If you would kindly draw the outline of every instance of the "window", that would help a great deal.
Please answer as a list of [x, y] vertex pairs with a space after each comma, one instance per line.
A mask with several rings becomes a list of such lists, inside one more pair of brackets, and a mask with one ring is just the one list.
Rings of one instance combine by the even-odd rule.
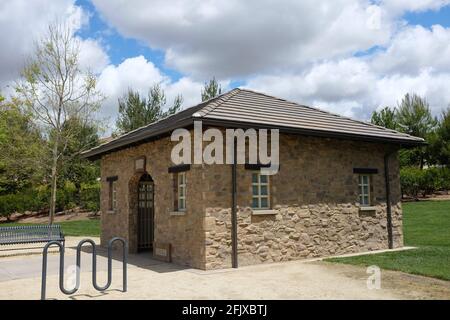
[[186, 172], [179, 172], [174, 175], [174, 179], [176, 179], [175, 198], [176, 199], [175, 204], [175, 210], [180, 211], [185, 211], [186, 209]]
[[110, 201], [109, 206], [109, 210], [112, 211], [116, 211], [117, 207], [117, 180], [111, 180], [113, 181], [109, 181], [109, 199]]
[[260, 172], [252, 172], [252, 209], [270, 209], [270, 202], [269, 197], [270, 199], [269, 188], [269, 179], [268, 175], [261, 174]]
[[361, 206], [370, 206], [370, 176], [368, 175], [359, 175], [359, 201]]

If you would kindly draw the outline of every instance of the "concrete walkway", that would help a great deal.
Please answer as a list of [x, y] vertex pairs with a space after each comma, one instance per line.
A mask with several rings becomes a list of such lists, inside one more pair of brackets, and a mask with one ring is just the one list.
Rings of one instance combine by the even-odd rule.
[[[46, 243], [31, 243], [29, 244], [24, 244], [4, 245], [0, 246], [0, 258], [19, 256], [36, 255], [41, 256]], [[79, 242], [83, 239], [88, 238], [94, 240], [95, 243], [100, 244], [100, 238], [96, 237], [76, 237], [70, 236], [65, 238], [65, 246], [66, 250], [75, 249]], [[58, 246], [51, 246], [48, 251], [50, 253], [55, 253], [59, 252]]]
[[[365, 268], [314, 261], [296, 261], [212, 271], [203, 271], [152, 260], [148, 254], [130, 255], [128, 271], [128, 293], [120, 292], [122, 282], [120, 260], [113, 263], [113, 282], [110, 289], [102, 293], [94, 290], [91, 283], [90, 262], [91, 256], [83, 252], [82, 259], [81, 289], [74, 295], [64, 296], [58, 289], [58, 259], [55, 254], [49, 258], [49, 275], [47, 285], [47, 298], [52, 299], [450, 299], [450, 282], [390, 271], [382, 271], [381, 289], [368, 290], [366, 283], [368, 275]], [[39, 299], [41, 280], [40, 276], [42, 259], [39, 255], [38, 256], [0, 258], [0, 299]], [[99, 255], [98, 283], [102, 286], [106, 280], [106, 258]], [[66, 267], [75, 263], [75, 253], [69, 249], [66, 261]]]

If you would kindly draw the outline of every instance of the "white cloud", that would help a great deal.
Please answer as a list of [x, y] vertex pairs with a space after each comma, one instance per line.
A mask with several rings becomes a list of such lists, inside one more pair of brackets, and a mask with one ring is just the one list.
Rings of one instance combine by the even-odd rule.
[[110, 62], [109, 57], [101, 45], [97, 40], [91, 39], [80, 40], [80, 45], [79, 64], [82, 69], [88, 69], [97, 74], [104, 70], [109, 63]]
[[103, 104], [102, 109], [102, 115], [109, 118], [109, 122], [112, 127], [118, 112], [118, 99], [126, 93], [129, 88], [139, 92], [143, 96], [147, 96], [149, 88], [155, 84], [160, 83], [166, 94], [168, 104], [170, 105], [175, 97], [180, 94], [184, 97], [183, 106], [188, 107], [200, 102], [200, 95], [202, 84], [185, 77], [174, 82], [157, 68], [153, 63], [142, 56], [130, 58], [125, 60], [120, 64], [116, 66], [112, 65], [107, 66], [99, 76], [98, 88], [107, 98]]
[[[245, 86], [303, 103], [322, 107], [335, 112], [359, 118], [368, 118], [373, 109], [386, 105], [395, 106], [405, 93], [412, 92], [435, 96], [429, 99], [435, 114], [450, 101], [444, 84], [450, 73], [450, 30], [437, 25], [429, 29], [407, 25], [402, 19], [403, 13], [438, 9], [448, 4], [450, 0], [378, 0], [297, 1], [283, 0], [274, 5], [272, 1], [240, 1], [236, 0], [167, 2], [162, 0], [141, 0], [134, 6], [129, 6], [118, 0], [92, 0], [111, 26], [124, 35], [144, 41], [149, 47], [163, 49], [167, 65], [187, 75], [192, 79], [207, 79], [214, 75], [220, 78], [247, 79]], [[360, 57], [353, 56], [357, 52], [363, 52], [374, 47], [378, 49]]]
[[429, 69], [433, 72], [439, 73], [446, 72], [450, 72], [450, 29], [446, 29], [439, 25], [434, 25], [431, 30], [421, 26], [407, 27], [403, 29], [395, 35], [390, 45], [385, 52], [378, 54], [375, 58], [373, 64], [375, 69], [380, 73], [417, 75], [425, 69]]
[[[200, 92], [204, 81], [214, 76], [222, 80], [222, 87], [226, 90], [231, 81], [223, 79], [248, 80], [244, 86], [299, 102], [324, 108], [344, 115], [367, 119], [373, 109], [388, 105], [395, 106], [406, 92], [416, 92], [427, 97], [435, 114], [450, 102], [448, 86], [450, 75], [450, 29], [438, 25], [431, 28], [408, 25], [402, 18], [402, 14], [408, 11], [436, 10], [447, 4], [450, 0], [381, 0], [377, 1], [361, 0], [312, 1], [280, 0], [275, 4], [270, 0], [194, 0], [190, 1], [136, 0], [132, 7], [127, 2], [116, 0], [92, 0], [96, 7], [112, 28], [116, 28], [122, 35], [143, 41], [150, 47], [164, 50], [166, 65], [184, 75], [179, 79], [173, 80], [144, 56], [128, 57], [118, 65], [112, 65], [102, 42], [96, 39], [81, 40], [80, 64], [84, 67], [88, 67], [99, 75], [99, 89], [108, 97], [101, 111], [113, 121], [117, 113], [117, 99], [130, 87], [145, 95], [152, 84], [161, 83], [170, 103], [179, 92], [184, 96], [184, 106], [190, 106], [200, 101]], [[68, 19], [77, 30], [88, 23], [90, 14], [74, 4], [74, 0], [51, 1], [47, 0], [0, 1], [0, 29], [8, 31], [0, 33], [0, 87], [16, 79], [26, 57], [31, 53], [33, 42], [55, 18]], [[363, 56], [355, 57], [355, 52], [363, 52], [374, 47], [379, 48]]]
[[414, 76], [406, 75], [395, 75], [382, 78], [377, 81], [373, 100], [376, 101], [378, 106], [384, 106], [386, 105], [395, 106], [397, 101], [400, 101], [406, 92], [413, 92], [427, 98], [432, 111], [435, 115], [439, 114], [441, 110], [449, 105], [450, 101], [450, 92], [449, 88], [450, 80], [450, 74], [431, 74], [429, 71], [425, 70], [419, 74]]
[[361, 114], [363, 106], [371, 102], [373, 87], [375, 80], [375, 75], [371, 73], [368, 64], [355, 58], [341, 60], [337, 62], [327, 62], [313, 66], [308, 70], [300, 74], [283, 74], [268, 76], [258, 76], [251, 79], [247, 82], [246, 87], [281, 97], [304, 104], [321, 108], [347, 116], [363, 118], [367, 115]]
[[391, 21], [384, 20], [378, 7], [365, 0], [309, 0], [305, 1], [287, 0], [279, 1], [275, 4], [269, 0], [257, 0], [181, 1], [145, 0], [135, 1], [133, 7], [120, 0], [93, 0], [94, 4], [111, 25], [117, 28], [123, 35], [139, 39], [145, 42], [151, 47], [165, 50], [167, 65], [198, 79], [207, 79], [213, 75], [222, 78], [246, 76], [259, 73], [301, 68], [315, 60], [334, 58], [351, 52], [365, 50], [375, 45], [384, 44], [389, 38], [392, 26]]
[[0, 87], [17, 78], [25, 62], [33, 48], [34, 42], [46, 29], [49, 23], [58, 18], [68, 19], [72, 25], [79, 26], [82, 24], [82, 13], [80, 8], [73, 5], [73, 0], [63, 0], [59, 1], [45, 0], [36, 0], [32, 1], [22, 0], [17, 0], [13, 1], [0, 1], [0, 41], [1, 45], [0, 56]]
[[386, 8], [386, 10], [392, 13], [399, 14], [408, 11], [415, 12], [419, 11], [432, 10], [437, 10], [450, 3], [450, 0], [381, 0], [381, 5]]
[[182, 93], [183, 99], [183, 108], [190, 107], [200, 102], [201, 98], [201, 91], [203, 87], [203, 84], [195, 81], [187, 77], [183, 77], [175, 82], [171, 82], [165, 83], [163, 87], [165, 88], [166, 94], [170, 99], [167, 101], [172, 101], [175, 96]]
[[327, 63], [318, 65], [301, 75], [283, 74], [275, 76], [261, 76], [251, 79], [245, 86], [253, 89], [289, 99], [301, 103], [322, 108], [329, 111], [356, 118], [368, 120], [372, 111], [385, 106], [396, 107], [398, 102], [409, 92], [413, 92], [427, 98], [432, 112], [436, 115], [450, 104], [450, 92], [449, 88], [450, 78], [450, 73], [434, 74], [428, 70], [424, 70], [416, 75], [399, 74], [387, 75], [381, 75], [371, 70], [369, 63], [356, 59], [350, 59], [332, 63]]
[[[22, 0], [15, 0], [13, 1], [0, 1], [0, 42], [2, 45], [0, 52], [0, 89], [6, 93], [12, 93], [12, 88], [6, 86], [12, 86], [15, 80], [19, 78], [21, 69], [25, 66], [27, 59], [31, 57], [36, 43], [42, 36], [46, 32], [49, 25], [55, 22], [61, 22], [65, 23], [72, 28], [74, 32], [78, 30], [88, 23], [89, 16], [79, 7], [74, 4], [75, 0], [62, 0], [58, 1], [46, 0], [36, 0], [32, 1]], [[97, 73], [101, 72], [109, 64], [109, 57], [97, 40], [93, 39], [82, 39], [78, 38], [80, 45], [80, 64], [82, 68], [88, 68]]]
[[105, 68], [99, 77], [98, 84], [98, 88], [107, 98], [103, 111], [108, 115], [112, 115], [117, 112], [117, 99], [122, 95], [130, 88], [146, 95], [148, 90], [151, 85], [164, 81], [164, 77], [158, 69], [152, 63], [148, 61], [142, 56], [125, 59], [119, 66], [110, 65]]

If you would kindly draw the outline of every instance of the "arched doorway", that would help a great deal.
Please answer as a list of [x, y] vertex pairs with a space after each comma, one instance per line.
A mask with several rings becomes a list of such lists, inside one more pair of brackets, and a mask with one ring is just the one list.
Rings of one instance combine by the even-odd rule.
[[137, 251], [139, 252], [153, 249], [154, 233], [154, 184], [153, 180], [150, 175], [144, 174], [140, 179], [138, 185], [138, 204], [137, 227]]

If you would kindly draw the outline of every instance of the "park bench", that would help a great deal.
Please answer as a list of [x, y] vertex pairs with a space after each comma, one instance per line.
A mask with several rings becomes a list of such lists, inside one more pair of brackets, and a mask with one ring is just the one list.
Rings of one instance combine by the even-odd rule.
[[31, 243], [38, 243], [54, 241], [60, 241], [64, 247], [65, 242], [65, 238], [62, 232], [60, 225], [31, 225], [29, 226], [22, 226], [4, 227], [0, 227], [0, 245], [24, 244]]

